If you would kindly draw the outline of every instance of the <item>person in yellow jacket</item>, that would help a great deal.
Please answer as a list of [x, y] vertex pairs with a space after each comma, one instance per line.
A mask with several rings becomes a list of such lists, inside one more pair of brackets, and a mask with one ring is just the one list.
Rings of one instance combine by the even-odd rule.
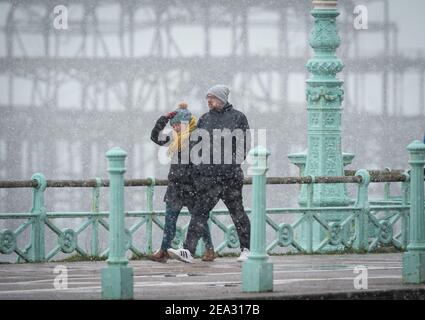
[[[182, 152], [187, 152], [190, 156], [190, 150], [197, 143], [190, 140], [190, 136], [197, 128], [197, 120], [187, 108], [187, 103], [181, 101], [178, 105], [177, 110], [168, 113], [158, 119], [151, 133], [151, 140], [161, 146], [168, 146], [167, 155], [172, 159], [168, 177], [168, 185], [164, 199], [166, 206], [166, 211], [163, 240], [160, 249], [153, 254], [148, 256], [148, 259], [159, 262], [165, 263], [169, 257], [167, 250], [171, 247], [171, 243], [175, 236], [177, 220], [183, 206], [186, 206], [190, 213], [196, 201], [196, 192], [194, 187], [193, 176], [194, 170], [189, 156], [189, 163], [182, 162]], [[202, 258], [203, 261], [213, 261], [215, 257], [214, 249], [208, 225], [206, 225], [202, 237], [206, 248], [204, 256]], [[173, 139], [167, 136], [165, 140], [159, 140], [159, 133], [165, 128], [169, 121], [173, 129]]]

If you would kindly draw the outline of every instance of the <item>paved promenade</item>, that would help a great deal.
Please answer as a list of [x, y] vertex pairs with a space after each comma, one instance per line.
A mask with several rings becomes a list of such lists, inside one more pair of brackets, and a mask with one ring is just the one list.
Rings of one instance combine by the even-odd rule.
[[[370, 298], [425, 299], [425, 285], [402, 285], [402, 253], [392, 253], [390, 254], [376, 254], [272, 256], [269, 258], [274, 265], [274, 291], [267, 293], [241, 293], [241, 264], [237, 262], [235, 257], [218, 258], [212, 263], [203, 262], [197, 258], [193, 264], [185, 264], [171, 259], [166, 265], [145, 260], [130, 261], [130, 266], [134, 267], [134, 299], [154, 300], [171, 299], [183, 300], [232, 299], [337, 299]], [[57, 262], [39, 264], [0, 264], [0, 299], [101, 299], [100, 270], [107, 262]], [[54, 273], [54, 268], [59, 265], [66, 266], [68, 277], [68, 290], [57, 290], [54, 286], [54, 279], [59, 275]], [[367, 290], [355, 290], [355, 278], [360, 275], [354, 272], [355, 266], [366, 266], [368, 278]]]

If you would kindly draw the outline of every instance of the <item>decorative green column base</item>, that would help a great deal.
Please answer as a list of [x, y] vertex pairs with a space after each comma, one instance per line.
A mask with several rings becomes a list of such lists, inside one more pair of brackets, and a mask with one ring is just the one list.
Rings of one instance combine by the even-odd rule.
[[[299, 168], [299, 176], [305, 176], [305, 169], [307, 158], [307, 149], [305, 151], [288, 155], [289, 161]], [[312, 239], [314, 248], [318, 246], [323, 241], [326, 236], [326, 231], [317, 223], [313, 223], [313, 230]], [[304, 248], [308, 248], [308, 238], [306, 235], [309, 229], [309, 223], [305, 221], [301, 223], [301, 231], [295, 235], [296, 241], [301, 244]], [[339, 212], [332, 213], [328, 212], [325, 214], [318, 214], [322, 219], [329, 223], [336, 222], [341, 223], [344, 219], [345, 216]], [[307, 185], [301, 185], [301, 191], [298, 198], [298, 204], [303, 208], [307, 207]], [[351, 164], [354, 158], [354, 154], [350, 153], [342, 153], [343, 163], [344, 167]], [[326, 245], [322, 250], [322, 252], [344, 250], [344, 246], [336, 246]], [[346, 193], [346, 197], [348, 200], [348, 196]], [[301, 218], [302, 214], [298, 216]]]
[[[299, 153], [288, 154], [288, 158], [291, 163], [295, 165], [299, 168], [299, 176], [305, 176], [305, 170], [307, 159], [307, 150]], [[307, 207], [307, 185], [301, 185], [300, 188], [301, 191], [298, 198], [298, 204], [302, 207]], [[350, 153], [342, 153], [343, 165], [345, 167], [351, 164], [355, 156], [354, 154]], [[343, 215], [340, 213], [336, 215], [337, 219], [339, 220], [343, 219]], [[348, 195], [345, 191], [345, 196], [348, 200]]]
[[408, 252], [403, 254], [403, 283], [425, 283], [425, 252]]
[[102, 289], [102, 299], [111, 299], [128, 300], [133, 299], [133, 270], [131, 267], [115, 266], [109, 266], [102, 269], [101, 273]]
[[242, 292], [266, 292], [273, 291], [273, 264], [269, 262], [245, 261], [242, 265], [242, 275], [243, 279], [242, 284]]

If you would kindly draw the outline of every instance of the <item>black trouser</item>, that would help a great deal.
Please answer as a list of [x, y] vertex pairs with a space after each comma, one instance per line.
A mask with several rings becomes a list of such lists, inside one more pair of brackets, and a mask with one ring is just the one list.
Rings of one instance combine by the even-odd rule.
[[[186, 206], [191, 214], [195, 203], [195, 195], [193, 181], [191, 185], [190, 185], [170, 180], [164, 199], [166, 203], [166, 212], [165, 219], [163, 240], [160, 248], [165, 251], [170, 248], [176, 232], [177, 219], [183, 207]], [[210, 230], [208, 225], [202, 229], [201, 237], [204, 240], [205, 248], [209, 250], [214, 250], [214, 247], [211, 238]]]
[[[166, 203], [166, 211], [164, 229], [163, 240], [161, 246], [161, 250], [165, 251], [173, 246], [170, 246], [175, 236], [176, 232], [177, 219], [181, 211], [182, 207], [177, 208], [173, 205], [169, 203]], [[211, 237], [210, 232], [208, 225], [204, 230], [203, 228], [202, 238], [204, 242], [206, 249], [210, 250], [214, 250], [214, 248]], [[190, 213], [193, 210], [190, 204], [187, 207]]]
[[201, 176], [195, 179], [196, 194], [195, 201], [189, 226], [185, 242], [184, 247], [194, 254], [199, 239], [206, 231], [209, 214], [221, 198], [228, 209], [236, 229], [239, 238], [241, 249], [245, 248], [249, 249], [250, 241], [250, 221], [244, 209], [242, 196], [243, 178], [231, 178], [217, 177]]

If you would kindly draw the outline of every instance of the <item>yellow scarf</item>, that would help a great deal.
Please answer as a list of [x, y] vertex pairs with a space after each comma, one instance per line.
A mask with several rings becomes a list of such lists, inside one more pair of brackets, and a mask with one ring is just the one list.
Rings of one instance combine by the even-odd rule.
[[167, 153], [168, 157], [172, 158], [177, 151], [181, 151], [188, 147], [190, 134], [192, 132], [196, 129], [197, 122], [196, 117], [192, 116], [188, 126], [182, 131], [181, 130], [178, 134], [174, 129], [173, 132], [173, 139], [170, 145], [169, 146]]

